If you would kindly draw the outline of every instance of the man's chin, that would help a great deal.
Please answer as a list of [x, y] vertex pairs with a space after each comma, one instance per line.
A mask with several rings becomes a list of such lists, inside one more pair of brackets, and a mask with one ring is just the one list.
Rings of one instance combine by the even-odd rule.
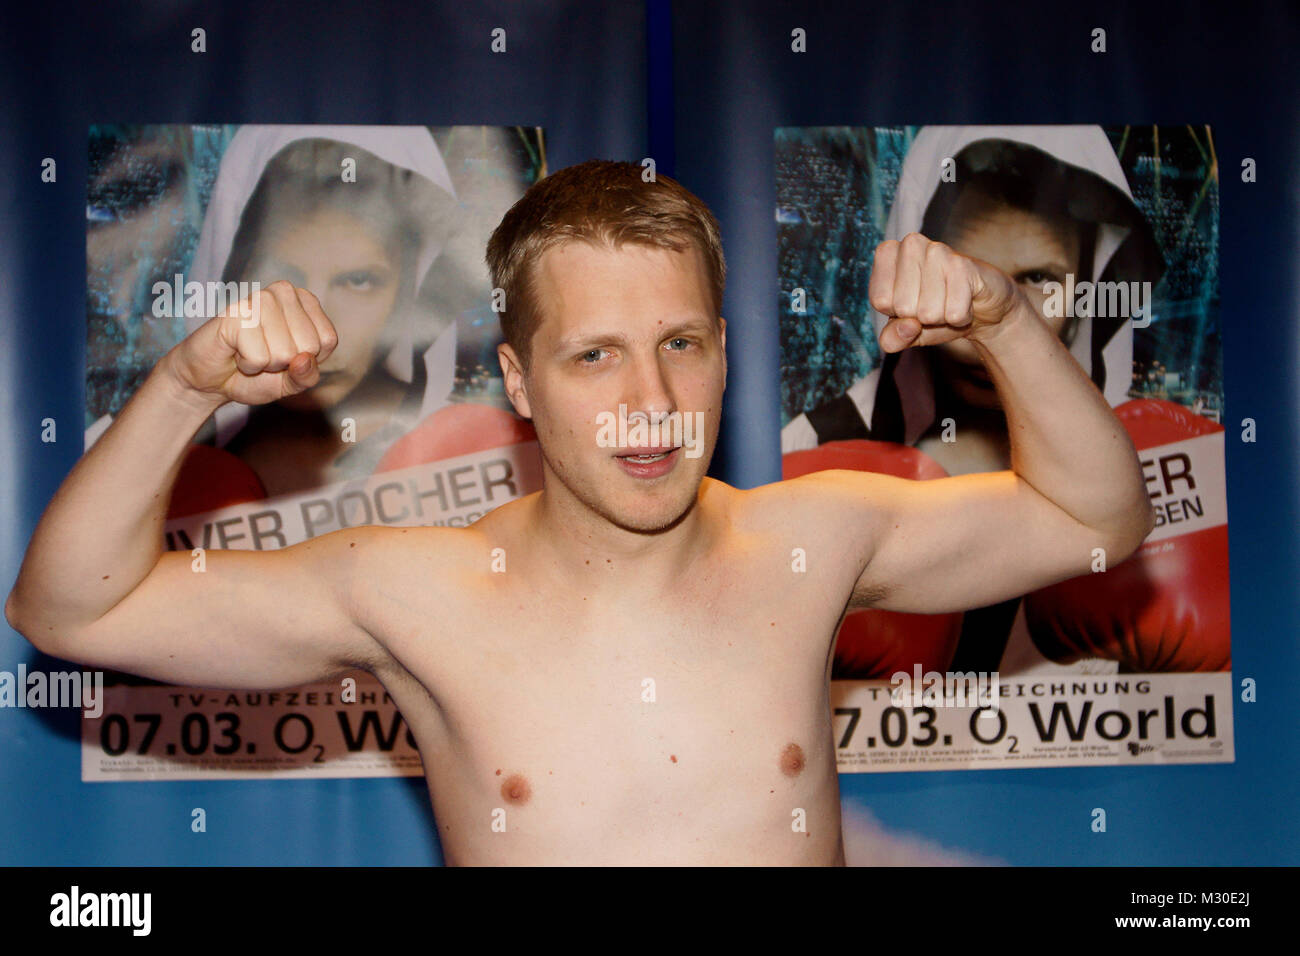
[[609, 509], [604, 516], [622, 530], [645, 534], [657, 534], [670, 530], [681, 522], [690, 512], [695, 502], [695, 494], [683, 500], [676, 500], [676, 495], [671, 499], [660, 499], [639, 508], [635, 506]]

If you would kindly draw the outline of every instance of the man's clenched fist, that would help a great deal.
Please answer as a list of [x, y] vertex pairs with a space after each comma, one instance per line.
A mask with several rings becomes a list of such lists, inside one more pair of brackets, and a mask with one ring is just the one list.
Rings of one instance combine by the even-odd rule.
[[901, 240], [886, 240], [877, 247], [869, 287], [870, 305], [890, 319], [879, 335], [880, 347], [887, 353], [918, 345], [935, 345], [963, 337], [978, 339], [1003, 320], [1023, 299], [1013, 280], [999, 269], [980, 260], [960, 255], [949, 247], [913, 232]]
[[280, 279], [196, 330], [165, 357], [170, 372], [181, 385], [219, 404], [231, 401], [252, 405], [271, 403], [313, 387], [319, 379], [319, 369], [337, 345], [337, 333], [314, 294]]

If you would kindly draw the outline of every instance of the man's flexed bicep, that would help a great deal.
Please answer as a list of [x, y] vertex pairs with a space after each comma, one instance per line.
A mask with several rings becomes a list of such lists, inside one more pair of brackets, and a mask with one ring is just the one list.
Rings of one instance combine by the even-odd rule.
[[165, 552], [151, 571], [129, 594], [95, 621], [59, 635], [36, 614], [23, 623], [27, 636], [45, 652], [91, 667], [118, 670], [170, 683], [249, 690], [282, 688], [320, 680], [357, 668], [372, 670], [387, 654], [356, 619], [353, 585], [382, 528], [346, 529], [278, 551], [207, 550], [199, 558], [188, 552]]
[[231, 686], [271, 686], [317, 676], [366, 642], [347, 622], [346, 605], [335, 585], [338, 543], [321, 539], [281, 553], [209, 552], [200, 572], [186, 555], [167, 555], [162, 548], [168, 501], [190, 443], [204, 421], [228, 400], [260, 405], [312, 388], [338, 337], [313, 294], [278, 281], [202, 325], [163, 357], [107, 429], [65, 478], [38, 523], [5, 606], [6, 620], [40, 649], [74, 661], [177, 681], [226, 683]]
[[866, 472], [838, 470], [816, 473], [815, 478], [841, 528], [859, 536], [862, 567], [849, 608], [871, 608], [912, 613], [945, 613], [987, 606], [1089, 571], [1102, 548], [1107, 566], [1122, 562], [1138, 544], [1129, 538], [1119, 540], [1083, 525], [1010, 470], [917, 481]]

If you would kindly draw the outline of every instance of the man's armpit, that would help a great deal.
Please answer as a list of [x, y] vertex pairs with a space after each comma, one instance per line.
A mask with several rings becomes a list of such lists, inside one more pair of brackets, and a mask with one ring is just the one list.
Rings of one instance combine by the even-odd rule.
[[870, 564], [886, 515], [885, 503], [891, 483], [902, 480], [874, 473], [840, 469], [829, 469], [781, 482], [789, 493], [780, 510], [786, 519], [796, 524], [811, 544], [808, 554], [833, 559], [839, 567], [835, 572], [841, 581], [852, 584], [848, 606], [849, 611], [870, 607], [884, 599], [889, 592], [887, 587], [870, 581]]
[[873, 608], [888, 596], [891, 590], [880, 584], [870, 582], [867, 578], [867, 574], [865, 570], [855, 585], [849, 601], [848, 610], [853, 611]]

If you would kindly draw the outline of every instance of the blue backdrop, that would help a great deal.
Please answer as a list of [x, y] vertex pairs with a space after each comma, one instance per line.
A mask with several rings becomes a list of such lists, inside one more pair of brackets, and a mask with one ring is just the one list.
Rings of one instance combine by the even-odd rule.
[[[102, 3], [84, 8], [27, 7], [0, 34], [0, 271], [0, 480], [7, 520], [0, 523], [0, 584], [7, 592], [40, 512], [79, 455], [84, 404], [86, 135], [90, 122], [262, 122], [544, 126], [552, 170], [596, 156], [637, 160], [649, 155], [709, 203], [720, 218], [730, 267], [726, 302], [731, 364], [723, 441], [710, 473], [745, 488], [779, 478], [779, 376], [772, 133], [774, 126], [945, 123], [1209, 123], [1221, 162], [1221, 258], [1235, 677], [1257, 679], [1259, 702], [1235, 706], [1236, 762], [1232, 765], [844, 775], [844, 802], [869, 810], [892, 830], [1015, 864], [1293, 864], [1300, 861], [1295, 693], [1300, 686], [1296, 592], [1298, 296], [1300, 183], [1295, 48], [1300, 42], [1300, 16], [1292, 4], [1233, 3], [1227, 11], [1100, 1], [1069, 10], [970, 3], [862, 4], [588, 2], [474, 4], [286, 4]], [[423, 779], [213, 783], [81, 784], [77, 714], [0, 710], [0, 864], [419, 864], [440, 862]], [[0, 627], [0, 671], [47, 665], [21, 637]], [[508, 54], [491, 54], [488, 34], [499, 25], [508, 31]], [[207, 810], [208, 833], [190, 833], [190, 809]], [[41, 443], [40, 420], [57, 420], [61, 441]], [[1093, 807], [1107, 808], [1108, 833], [1090, 832]], [[791, 53], [790, 30], [807, 30], [808, 53]], [[207, 30], [208, 53], [189, 52], [194, 27]], [[1108, 53], [1089, 52], [1094, 27], [1107, 30]], [[39, 181], [44, 157], [58, 160], [58, 182]], [[1241, 183], [1240, 162], [1254, 157], [1259, 181]], [[1257, 421], [1258, 442], [1241, 443], [1239, 422]]]

